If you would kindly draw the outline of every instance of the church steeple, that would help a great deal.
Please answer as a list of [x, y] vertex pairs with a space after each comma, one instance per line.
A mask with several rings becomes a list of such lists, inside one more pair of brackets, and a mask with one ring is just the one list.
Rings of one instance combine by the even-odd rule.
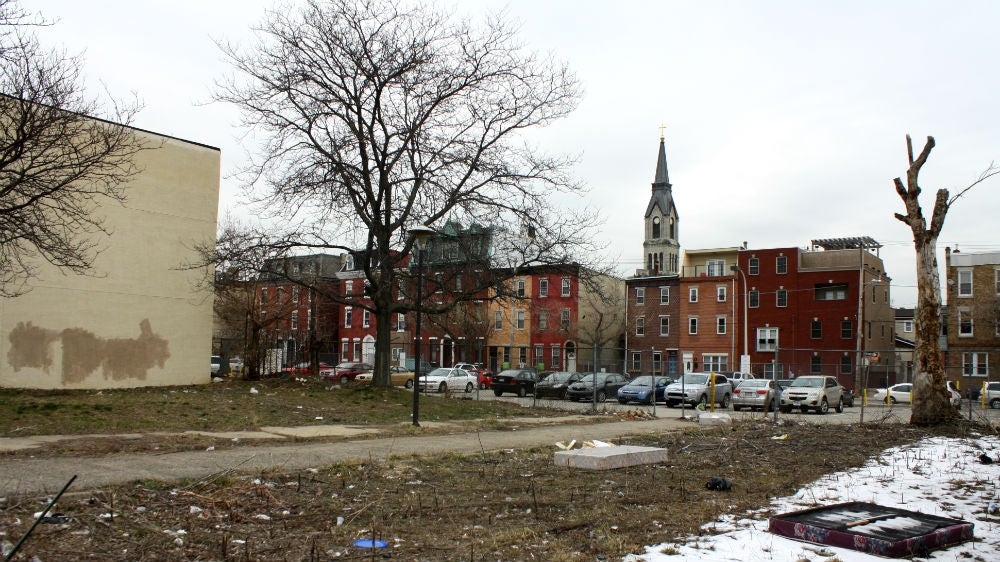
[[643, 244], [646, 269], [648, 275], [677, 275], [679, 267], [678, 215], [672, 195], [672, 186], [669, 179], [665, 149], [665, 140], [661, 128], [661, 135], [651, 196], [645, 214], [645, 239]]

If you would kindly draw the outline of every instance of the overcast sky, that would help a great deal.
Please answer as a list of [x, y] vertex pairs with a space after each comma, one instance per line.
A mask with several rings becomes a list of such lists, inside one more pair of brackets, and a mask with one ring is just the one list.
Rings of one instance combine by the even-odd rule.
[[[603, 236], [626, 272], [642, 265], [642, 215], [649, 198], [661, 125], [665, 125], [668, 166], [678, 211], [681, 246], [690, 249], [736, 246], [746, 240], [752, 248], [807, 246], [812, 239], [868, 235], [884, 244], [881, 253], [893, 282], [893, 306], [915, 305], [913, 246], [908, 228], [891, 216], [903, 207], [890, 182], [906, 170], [905, 134], [911, 133], [918, 152], [928, 134], [938, 143], [922, 173], [925, 211], [929, 214], [935, 189], [968, 186], [994, 159], [1000, 165], [1000, 73], [995, 68], [1000, 50], [1000, 1], [867, 1], [645, 2], [491, 0], [461, 3], [457, 11], [476, 17], [487, 11], [505, 9], [509, 18], [519, 22], [525, 46], [565, 59], [580, 77], [586, 93], [577, 112], [538, 135], [549, 149], [580, 155], [575, 173], [590, 187], [589, 203], [604, 210]], [[229, 71], [212, 39], [243, 41], [273, 2], [260, 0], [87, 1], [35, 0], [24, 4], [59, 22], [41, 33], [45, 42], [86, 54], [86, 75], [119, 97], [134, 91], [146, 105], [137, 122], [138, 127], [222, 148], [223, 173], [220, 214], [243, 211], [237, 182], [227, 176], [244, 159], [234, 108], [210, 102], [214, 79]], [[1000, 251], [997, 217], [1000, 206], [999, 178], [972, 191], [951, 209], [940, 242], [942, 268], [944, 245], [958, 246], [964, 251]]]

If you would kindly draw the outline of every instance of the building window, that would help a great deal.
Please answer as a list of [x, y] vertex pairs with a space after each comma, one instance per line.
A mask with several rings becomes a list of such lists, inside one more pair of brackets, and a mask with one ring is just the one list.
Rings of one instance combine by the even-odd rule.
[[548, 297], [548, 278], [541, 278], [539, 281], [539, 297]]
[[967, 352], [962, 354], [963, 366], [963, 374], [973, 376], [988, 376], [988, 354], [984, 352]]
[[776, 274], [783, 274], [787, 273], [787, 256], [778, 256], [776, 260]]
[[[783, 365], [779, 363], [776, 364], [772, 362], [764, 364], [764, 379], [783, 378]], [[777, 376], [775, 372], [775, 371], [777, 371]]]
[[670, 294], [669, 287], [660, 287], [660, 304], [665, 305], [669, 304], [670, 300]]
[[645, 330], [645, 320], [644, 316], [640, 316], [636, 318], [635, 329], [635, 336], [644, 336]]
[[462, 290], [462, 286], [463, 278], [462, 274], [457, 274], [455, 280], [455, 287], [456, 291], [460, 291]]
[[822, 370], [822, 358], [816, 354], [811, 357], [810, 372], [813, 374], [821, 374]]
[[778, 344], [778, 328], [768, 328], [757, 328], [757, 351], [764, 352], [772, 352], [777, 350]]
[[538, 311], [538, 326], [539, 330], [547, 330], [547, 310], [542, 309]]
[[298, 311], [292, 311], [291, 316], [290, 325], [290, 329], [293, 330], [297, 330], [298, 328]]
[[748, 261], [748, 273], [751, 275], [759, 275], [759, 259], [755, 257], [751, 257]]
[[719, 285], [717, 288], [717, 302], [725, 302], [727, 299], [727, 288], [723, 285]]
[[361, 341], [357, 339], [353, 343], [353, 358], [356, 362], [362, 360], [362, 350]]
[[396, 328], [397, 332], [401, 332], [405, 331], [405, 318], [406, 318], [405, 314], [399, 313], [401, 314], [397, 314], [397, 319]]
[[347, 340], [343, 340], [341, 350], [341, 361], [349, 361], [349, 343]]
[[751, 308], [759, 308], [759, 292], [756, 290], [752, 290], [748, 292], [748, 306]]
[[501, 309], [494, 312], [494, 330], [498, 330], [502, 329], [503, 322], [502, 313]]
[[561, 361], [561, 349], [558, 344], [554, 344], [551, 348], [552, 362], [550, 367], [554, 369], [561, 369], [562, 366]]
[[846, 300], [848, 287], [846, 284], [819, 284], [814, 287], [814, 297], [816, 301], [842, 300]]
[[353, 314], [352, 307], [345, 307], [345, 315], [344, 328], [348, 328], [352, 327], [352, 316]]
[[669, 320], [669, 316], [659, 316], [659, 336], [669, 336], [669, 327], [670, 323]]
[[911, 320], [904, 320], [902, 323], [902, 331], [905, 333], [912, 333], [913, 331], [913, 321]]
[[571, 296], [571, 281], [569, 277], [563, 277], [561, 281], [561, 297], [567, 297]]
[[635, 294], [635, 301], [637, 305], [644, 304], [645, 292], [645, 287], [637, 287]]
[[307, 328], [311, 327], [315, 328], [312, 324], [312, 310], [310, 309], [311, 310], [307, 310]]
[[841, 339], [849, 339], [853, 337], [853, 328], [852, 321], [846, 318], [841, 321]]
[[652, 352], [652, 374], [662, 373], [662, 367], [661, 352]]
[[346, 281], [345, 284], [345, 295], [350, 296], [354, 295], [353, 294], [353, 281]]
[[391, 353], [392, 361], [394, 362], [398, 362], [401, 354], [402, 352], [402, 348], [394, 347], [392, 348], [391, 349]]
[[776, 307], [787, 307], [787, 290], [783, 289], [778, 289], [776, 292]]
[[516, 279], [516, 293], [518, 297], [525, 297], [525, 279]]
[[538, 365], [544, 365], [544, 345], [536, 345], [534, 348], [534, 359], [533, 364], [537, 366]]
[[811, 339], [818, 339], [822, 338], [822, 322], [814, 318], [811, 322]]
[[694, 316], [689, 317], [689, 334], [694, 335], [698, 333], [698, 317]]
[[958, 278], [958, 297], [969, 297], [973, 296], [973, 274], [972, 270], [958, 270], [957, 274]]
[[403, 300], [405, 297], [405, 279], [399, 278], [397, 285], [397, 300]]
[[299, 287], [297, 286], [293, 286], [292, 289], [292, 302], [296, 303], [299, 302]]
[[264, 287], [262, 288], [261, 289], [261, 303], [263, 304], [267, 304], [268, 300], [268, 287]]
[[652, 218], [652, 239], [659, 239], [661, 235], [661, 230], [660, 219], [657, 215]]
[[525, 326], [525, 311], [519, 308], [516, 312], [516, 330], [524, 330]]
[[725, 264], [724, 260], [706, 260], [707, 274], [710, 276], [722, 276], [726, 274]]
[[719, 335], [723, 335], [727, 333], [727, 320], [725, 316], [717, 316], [716, 321], [716, 325], [717, 329], [716, 333]]
[[370, 311], [368, 310], [363, 310], [363, 327], [367, 328], [370, 327]]
[[279, 286], [278, 288], [277, 286], [276, 297], [276, 302], [279, 304], [283, 304], [283, 287]]
[[972, 315], [969, 309], [961, 306], [958, 310], [958, 333], [959, 337], [970, 337], [974, 335], [973, 328], [973, 320]]
[[728, 356], [724, 354], [703, 354], [703, 371], [706, 372], [717, 372], [716, 373], [728, 371]]
[[1000, 269], [996, 269], [995, 272], [995, 291], [997, 295], [1000, 295]]
[[632, 352], [631, 357], [631, 366], [630, 370], [634, 373], [638, 373], [641, 372], [641, 352]]
[[853, 365], [852, 358], [850, 354], [845, 354], [841, 356], [840, 363], [840, 374], [851, 374], [853, 369]]
[[698, 287], [690, 287], [689, 290], [689, 302], [693, 303], [698, 302]]
[[443, 291], [444, 284], [443, 273], [439, 272], [434, 273], [435, 285], [435, 293], [439, 293]]
[[569, 329], [570, 323], [570, 309], [562, 309], [560, 315], [560, 322], [561, 328], [565, 330]]

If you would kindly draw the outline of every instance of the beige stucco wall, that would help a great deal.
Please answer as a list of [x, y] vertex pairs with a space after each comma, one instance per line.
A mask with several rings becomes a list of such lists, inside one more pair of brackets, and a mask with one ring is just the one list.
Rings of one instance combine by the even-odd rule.
[[212, 295], [196, 287], [206, 270], [184, 270], [180, 267], [195, 260], [194, 244], [215, 239], [220, 173], [220, 150], [137, 130], [147, 144], [158, 148], [141, 152], [136, 163], [142, 171], [128, 183], [126, 205], [105, 204], [95, 211], [103, 215], [112, 235], [98, 239], [102, 249], [91, 275], [82, 276], [62, 272], [43, 263], [27, 294], [11, 299], [0, 299], [0, 386], [31, 388], [99, 388], [197, 384], [209, 382], [212, 329]]

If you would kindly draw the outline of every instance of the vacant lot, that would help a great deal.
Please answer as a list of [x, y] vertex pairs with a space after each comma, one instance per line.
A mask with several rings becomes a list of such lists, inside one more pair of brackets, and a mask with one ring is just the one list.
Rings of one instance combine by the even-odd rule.
[[[15, 559], [37, 559], [284, 561], [398, 559], [406, 560], [608, 560], [693, 533], [722, 514], [757, 509], [773, 497], [787, 494], [825, 473], [857, 466], [882, 448], [919, 439], [928, 433], [892, 423], [861, 426], [813, 425], [789, 422], [779, 426], [744, 418], [731, 429], [687, 431], [630, 438], [623, 442], [668, 448], [669, 463], [598, 473], [554, 467], [551, 447], [522, 450], [488, 451], [469, 456], [396, 457], [357, 464], [318, 466], [297, 472], [223, 473], [202, 480], [170, 483], [142, 481], [65, 496], [55, 510], [63, 516], [38, 527]], [[165, 420], [178, 411], [167, 404], [197, 405], [198, 417], [187, 417], [217, 428], [289, 423], [316, 418], [396, 423], [408, 408], [406, 392], [304, 388], [294, 398], [263, 384], [248, 407], [240, 390], [214, 409], [201, 396], [229, 396], [217, 388], [153, 393], [151, 397]], [[427, 416], [501, 418], [524, 409], [494, 402], [426, 400]], [[12, 543], [26, 531], [45, 498], [8, 496], [0, 506], [0, 529]], [[712, 476], [728, 476], [735, 484], [729, 492], [708, 492], [704, 484]], [[387, 547], [373, 552], [353, 547], [355, 539], [385, 540]], [[52, 418], [96, 404], [79, 400], [80, 408], [49, 407]], [[966, 427], [954, 426], [937, 430], [946, 434], [963, 433]], [[140, 399], [126, 409], [145, 417]], [[125, 422], [105, 420], [105, 427], [129, 427]], [[216, 409], [231, 412], [220, 419], [211, 412]], [[383, 410], [396, 409], [395, 420]], [[33, 423], [22, 417], [19, 427]]]

